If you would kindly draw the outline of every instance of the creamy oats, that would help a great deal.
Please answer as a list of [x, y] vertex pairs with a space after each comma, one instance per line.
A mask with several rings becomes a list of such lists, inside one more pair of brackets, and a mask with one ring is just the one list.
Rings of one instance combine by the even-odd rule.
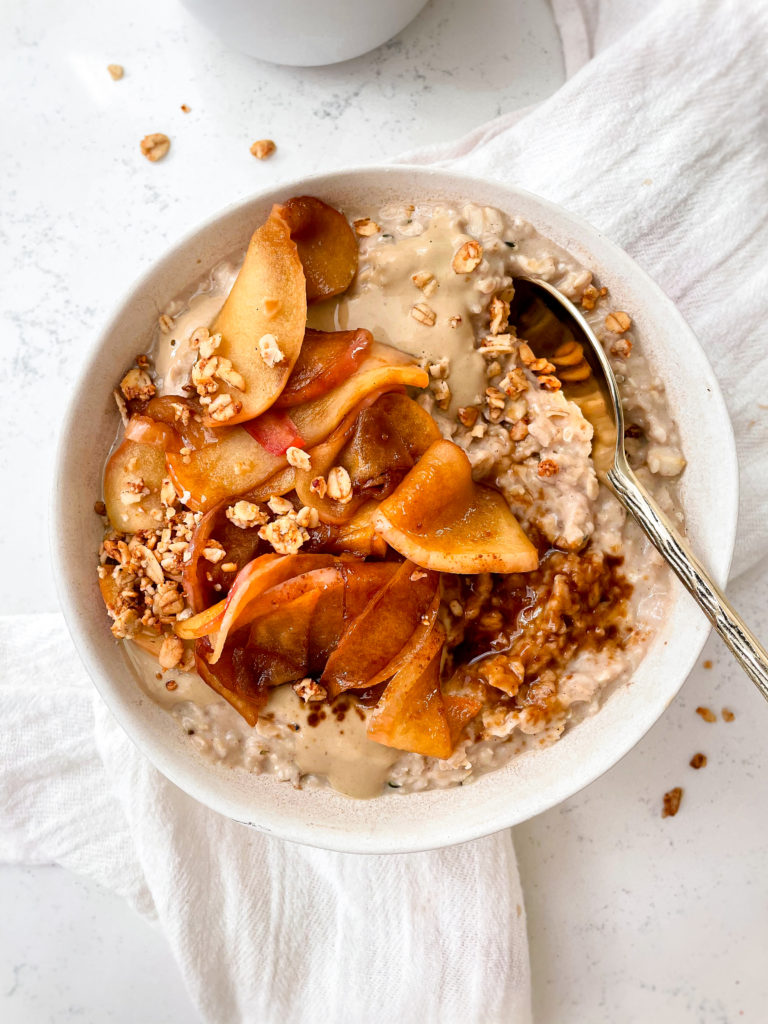
[[[676, 483], [685, 465], [663, 386], [644, 357], [628, 311], [616, 310], [589, 272], [526, 221], [486, 207], [434, 204], [345, 211], [359, 242], [358, 274], [345, 294], [308, 306], [308, 327], [324, 331], [369, 330], [375, 340], [409, 354], [429, 373], [429, 383], [416, 399], [438, 425], [440, 433], [468, 455], [475, 481], [498, 490], [541, 554], [540, 566], [532, 572], [443, 576], [438, 620], [447, 637], [442, 671], [448, 695], [482, 694], [482, 709], [463, 730], [450, 757], [430, 757], [374, 742], [365, 733], [374, 708], [346, 693], [329, 703], [324, 688], [311, 678], [276, 686], [254, 727], [198, 677], [182, 643], [166, 636], [160, 656], [126, 645], [144, 691], [168, 709], [200, 753], [240, 771], [268, 773], [299, 788], [330, 785], [354, 797], [369, 797], [391, 788], [403, 793], [462, 784], [532, 747], [554, 742], [570, 724], [596, 711], [614, 688], [628, 681], [663, 620], [670, 601], [671, 581], [667, 566], [597, 476], [592, 456], [593, 429], [577, 404], [566, 397], [568, 380], [584, 379], [577, 351], [543, 359], [507, 326], [508, 305], [517, 275], [546, 279], [581, 307], [607, 352], [619, 380], [628, 428], [626, 444], [633, 469], [666, 511], [682, 523]], [[152, 378], [140, 363], [122, 379], [124, 399], [148, 394], [147, 384], [160, 396], [183, 396], [204, 351], [198, 329], [213, 324], [238, 273], [236, 265], [220, 264], [193, 295], [167, 307], [148, 355]], [[158, 623], [191, 617], [179, 581], [188, 544], [201, 516], [164, 498], [157, 503], [167, 535], [159, 537], [159, 557], [139, 551], [136, 557], [152, 591], [153, 562], [161, 567], [149, 603]], [[233, 501], [226, 514], [237, 527], [258, 529], [279, 554], [302, 549], [318, 520], [269, 504], [277, 518], [254, 526], [247, 503]], [[126, 572], [115, 544], [138, 545], [126, 529], [123, 540], [107, 540], [101, 575]], [[337, 466], [322, 483], [339, 503], [349, 499], [349, 475]], [[286, 461], [299, 472], [310, 469], [306, 453], [293, 446]], [[227, 565], [225, 547], [214, 541], [206, 554], [212, 566]], [[126, 480], [140, 499], [146, 480]], [[133, 610], [112, 612], [116, 624]]]

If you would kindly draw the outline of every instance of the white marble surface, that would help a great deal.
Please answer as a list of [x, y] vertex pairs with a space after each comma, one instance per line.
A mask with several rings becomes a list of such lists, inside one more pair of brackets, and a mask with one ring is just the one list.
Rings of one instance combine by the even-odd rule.
[[[0, 581], [0, 613], [55, 607], [43, 530], [57, 422], [87, 346], [126, 285], [174, 238], [217, 209], [261, 187], [308, 171], [382, 160], [415, 146], [459, 135], [481, 121], [544, 97], [562, 81], [562, 63], [551, 17], [543, 0], [433, 0], [414, 24], [378, 52], [340, 66], [303, 71], [267, 66], [225, 50], [173, 0], [114, 7], [91, 0], [74, 0], [65, 7], [34, 0], [0, 6], [0, 89], [5, 98], [2, 135], [4, 191], [0, 229], [1, 352], [12, 361], [14, 384], [0, 403], [0, 474], [9, 483], [1, 515], [7, 570]], [[712, 669], [698, 668], [662, 722], [618, 767], [579, 796], [517, 830], [517, 845], [528, 904], [537, 1024], [640, 1022], [708, 1024], [766, 1020], [768, 977], [761, 967], [768, 941], [768, 885], [762, 863], [767, 843], [764, 724], [767, 709], [711, 641]], [[0, 1020], [9, 1024], [196, 1020], [163, 938], [113, 896], [57, 868], [0, 868]], [[170, 157], [152, 166], [137, 151], [142, 135], [163, 130], [173, 138]], [[761, 628], [768, 632], [768, 592], [763, 575], [735, 591], [753, 608], [763, 608]], [[679, 817], [660, 820], [660, 794], [678, 783], [686, 788]], [[707, 725], [693, 711], [698, 703], [733, 707], [735, 722]], [[261, 164], [248, 153], [250, 141], [268, 135], [278, 142], [277, 156]], [[709, 755], [709, 765], [697, 774], [686, 763], [697, 749]], [[105, 72], [110, 61], [125, 64], [125, 78], [115, 84]]]

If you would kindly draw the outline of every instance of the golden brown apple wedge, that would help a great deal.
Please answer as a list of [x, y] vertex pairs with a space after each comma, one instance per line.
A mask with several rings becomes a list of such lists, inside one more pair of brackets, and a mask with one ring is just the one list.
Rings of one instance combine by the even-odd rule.
[[[188, 494], [187, 504], [195, 510], [206, 510], [225, 498], [254, 489], [288, 465], [285, 455], [272, 454], [250, 435], [242, 426], [222, 428], [216, 432], [219, 441], [206, 445], [186, 457], [170, 452], [167, 457], [169, 470], [180, 494]], [[422, 388], [428, 384], [428, 375], [397, 350], [384, 346], [374, 345], [369, 356], [355, 374], [338, 387], [314, 400], [290, 410], [291, 418], [304, 442], [305, 448], [312, 448], [327, 438], [349, 412], [374, 391], [385, 391], [407, 386]]]
[[440, 688], [440, 667], [445, 634], [436, 628], [417, 656], [407, 663], [388, 685], [370, 718], [366, 730], [369, 738], [384, 745], [411, 752], [443, 759], [451, 756], [453, 748], [450, 728]]
[[284, 204], [276, 208], [289, 224], [292, 239], [296, 243], [305, 274], [307, 301], [312, 302], [331, 297], [346, 291], [357, 271], [358, 259], [357, 240], [346, 218], [337, 210], [315, 197], [302, 196], [290, 199]]
[[163, 448], [155, 444], [145, 444], [126, 438], [108, 460], [104, 477], [104, 499], [109, 520], [115, 530], [125, 533], [134, 533], [140, 530], [154, 530], [162, 519], [161, 488], [166, 471], [166, 456]]
[[473, 481], [470, 461], [462, 449], [450, 441], [440, 440], [431, 446], [390, 497], [382, 502], [374, 518], [377, 531], [387, 543], [405, 557], [423, 568], [459, 574], [527, 572], [538, 567], [537, 551], [515, 519], [502, 495]]
[[452, 747], [455, 747], [465, 727], [482, 710], [483, 702], [479, 699], [469, 695], [444, 695], [443, 698], [445, 711], [448, 722], [451, 737]]
[[[237, 414], [227, 421], [230, 425], [252, 419], [270, 407], [281, 392], [299, 355], [304, 335], [306, 320], [306, 293], [304, 273], [295, 242], [291, 238], [289, 225], [276, 207], [265, 223], [254, 232], [241, 269], [229, 295], [211, 329], [212, 333], [221, 333], [222, 341], [216, 355], [229, 359], [246, 384], [243, 391], [221, 382], [218, 393], [231, 395], [242, 406]], [[280, 354], [279, 362], [265, 361], [258, 342], [269, 335]], [[207, 416], [206, 423], [211, 426], [221, 425]]]

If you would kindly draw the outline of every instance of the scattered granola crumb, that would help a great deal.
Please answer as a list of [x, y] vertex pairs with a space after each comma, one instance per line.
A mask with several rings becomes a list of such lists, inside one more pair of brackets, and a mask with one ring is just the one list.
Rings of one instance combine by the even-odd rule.
[[703, 662], [703, 667], [706, 669], [711, 669], [714, 663], [710, 660], [708, 659]]
[[311, 458], [309, 453], [295, 446], [289, 446], [286, 451], [286, 457], [289, 464], [295, 468], [307, 471], [311, 468]]
[[104, 502], [98, 499], [94, 504], [94, 511], [97, 515], [102, 516], [106, 515], [106, 506]]
[[411, 573], [409, 578], [411, 582], [416, 582], [427, 577], [427, 573], [421, 570], [417, 569]]
[[696, 708], [696, 712], [703, 719], [707, 722], [712, 723], [716, 721], [716, 715], [707, 707], [700, 706]]
[[357, 235], [363, 237], [370, 237], [380, 232], [381, 228], [377, 223], [369, 218], [360, 218], [353, 222], [354, 229]]
[[226, 422], [231, 419], [241, 411], [242, 407], [242, 403], [233, 399], [229, 394], [220, 394], [209, 404], [208, 411], [210, 417], [218, 422]]
[[148, 373], [144, 370], [138, 367], [134, 367], [124, 376], [120, 383], [120, 388], [125, 398], [130, 401], [134, 399], [147, 400], [155, 395], [155, 387]]
[[171, 144], [168, 136], [163, 133], [156, 132], [146, 135], [142, 140], [140, 146], [142, 154], [151, 162], [156, 162], [164, 158], [167, 154]]
[[254, 142], [250, 147], [250, 151], [253, 156], [260, 160], [266, 159], [273, 155], [277, 147], [273, 140], [269, 139], [262, 139]]
[[330, 498], [344, 504], [348, 503], [353, 498], [351, 480], [348, 472], [344, 467], [338, 466], [333, 466], [329, 472], [327, 478], [327, 493]]
[[470, 406], [466, 407], [459, 407], [457, 412], [458, 418], [462, 425], [468, 428], [473, 427], [477, 420], [479, 412], [476, 406]]
[[450, 602], [449, 607], [451, 614], [455, 617], [459, 618], [463, 616], [464, 612], [463, 607], [459, 601], [454, 599]]
[[462, 319], [461, 315], [453, 315], [448, 318], [448, 323], [451, 328], [454, 329], [458, 328], [462, 324]]
[[108, 64], [107, 70], [112, 79], [115, 81], [122, 79], [124, 75], [124, 67], [119, 64]]
[[271, 368], [283, 361], [284, 355], [278, 344], [274, 335], [268, 333], [264, 335], [259, 339], [258, 344], [259, 353], [267, 366]]
[[540, 477], [549, 478], [554, 477], [559, 471], [559, 467], [557, 463], [550, 459], [545, 459], [540, 461], [538, 468], [538, 474]]
[[309, 506], [302, 506], [296, 514], [296, 521], [298, 525], [308, 529], [315, 529], [319, 524], [319, 513], [316, 508]]
[[690, 766], [695, 769], [699, 769], [707, 765], [707, 757], [702, 753], [695, 753], [690, 762]]
[[618, 311], [608, 315], [605, 320], [605, 325], [607, 329], [615, 333], [619, 334], [623, 333], [629, 329], [631, 325], [631, 319], [627, 313], [623, 311]]
[[229, 573], [238, 571], [238, 564], [235, 562], [228, 562], [221, 564], [220, 568], [222, 572]]
[[562, 385], [559, 379], [554, 376], [545, 374], [540, 376], [538, 380], [541, 387], [550, 392], [555, 392], [561, 389]]
[[327, 695], [325, 688], [311, 678], [307, 677], [292, 685], [297, 695], [306, 703], [324, 700]]
[[226, 556], [226, 552], [222, 544], [215, 540], [209, 540], [202, 552], [202, 557], [212, 564], [217, 564], [223, 560]]
[[184, 653], [184, 647], [183, 642], [180, 638], [173, 635], [168, 635], [163, 641], [158, 658], [159, 663], [161, 668], [166, 670], [174, 668], [178, 665], [181, 660]]
[[598, 290], [592, 285], [590, 285], [585, 288], [581, 301], [582, 308], [588, 311], [590, 311], [594, 309], [599, 297]]
[[632, 351], [632, 342], [629, 338], [623, 337], [614, 342], [610, 347], [611, 354], [615, 357], [625, 359], [629, 357]]
[[676, 815], [679, 809], [683, 793], [682, 787], [676, 787], [664, 794], [663, 801], [662, 818]]
[[166, 680], [165, 686], [167, 690], [171, 691], [175, 691], [178, 687], [178, 683], [174, 679]]
[[479, 265], [482, 259], [483, 251], [482, 247], [476, 240], [467, 240], [458, 250], [454, 255], [452, 262], [452, 268], [456, 274], [468, 274], [474, 271]]
[[165, 312], [158, 317], [158, 324], [162, 332], [167, 334], [173, 330], [174, 322], [173, 318]]
[[238, 528], [245, 529], [266, 523], [268, 519], [267, 514], [263, 511], [254, 503], [244, 500], [240, 500], [233, 505], [227, 508], [225, 514], [228, 519]]
[[321, 498], [325, 497], [327, 490], [327, 484], [325, 478], [322, 476], [317, 476], [310, 482], [310, 491], [315, 494], [316, 494]]
[[271, 495], [268, 500], [267, 503], [271, 511], [277, 515], [288, 515], [294, 512], [294, 507], [291, 501], [279, 495]]
[[447, 381], [441, 379], [436, 381], [431, 387], [437, 406], [444, 411], [448, 409], [452, 398], [452, 393]]
[[436, 319], [436, 313], [425, 303], [418, 303], [410, 308], [410, 314], [413, 319], [422, 324], [429, 327], [434, 326]]
[[259, 537], [271, 544], [276, 553], [284, 555], [297, 553], [303, 544], [310, 538], [306, 529], [298, 525], [295, 519], [285, 515], [259, 528]]
[[180, 106], [181, 111], [185, 113], [189, 113], [191, 109], [186, 103], [185, 103]]
[[721, 712], [722, 717], [725, 722], [732, 722], [735, 717], [734, 713], [728, 708], [723, 708]]
[[510, 304], [498, 296], [494, 296], [491, 301], [490, 308], [490, 330], [492, 335], [498, 335], [503, 333], [508, 323], [510, 312]]

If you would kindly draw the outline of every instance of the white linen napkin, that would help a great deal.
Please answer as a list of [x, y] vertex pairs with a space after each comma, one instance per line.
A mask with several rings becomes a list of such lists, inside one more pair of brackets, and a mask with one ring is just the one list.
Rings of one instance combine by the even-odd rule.
[[[280, 843], [210, 813], [169, 784], [135, 751], [86, 681], [58, 616], [0, 618], [1, 805], [0, 858], [10, 861], [63, 864], [122, 894], [163, 927], [203, 1018], [215, 1022], [366, 1022], [512, 1024], [530, 1020], [530, 988], [524, 914], [511, 840], [508, 833], [442, 852], [388, 858], [343, 856]], [[580, 212], [629, 250], [674, 298], [699, 334], [724, 386], [737, 433], [743, 474], [742, 517], [736, 569], [766, 554], [768, 534], [759, 520], [768, 492], [768, 417], [761, 407], [768, 362], [761, 317], [768, 276], [763, 250], [766, 232], [768, 146], [765, 56], [768, 39], [768, 10], [760, 0], [661, 0], [650, 10], [629, 0], [554, 0], [571, 80], [533, 112], [501, 117], [458, 143], [417, 155], [418, 161], [448, 161], [468, 171], [515, 182]]]

